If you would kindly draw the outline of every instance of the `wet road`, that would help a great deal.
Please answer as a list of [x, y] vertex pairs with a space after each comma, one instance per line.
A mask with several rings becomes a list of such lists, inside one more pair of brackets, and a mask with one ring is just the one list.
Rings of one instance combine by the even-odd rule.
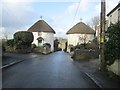
[[97, 88], [96, 84], [81, 71], [75, 64], [67, 53], [61, 52], [58, 52], [47, 55], [39, 56], [26, 60], [18, 64], [17, 64], [5, 69], [3, 69], [3, 78], [2, 84], [3, 82], [3, 88]]

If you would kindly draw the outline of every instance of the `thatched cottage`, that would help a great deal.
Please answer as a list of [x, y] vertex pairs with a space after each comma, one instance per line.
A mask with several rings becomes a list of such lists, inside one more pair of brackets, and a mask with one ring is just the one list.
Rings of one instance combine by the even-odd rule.
[[28, 29], [28, 31], [33, 33], [34, 37], [34, 39], [33, 44], [34, 44], [39, 47], [42, 47], [44, 43], [49, 43], [51, 46], [51, 51], [55, 50], [54, 49], [54, 36], [55, 32], [44, 20], [40, 20], [38, 21]]
[[67, 34], [68, 42], [68, 50], [67, 50], [69, 53], [70, 49], [69, 47], [72, 45], [75, 46], [78, 44], [87, 43], [93, 40], [94, 39], [94, 35], [95, 31], [84, 23], [82, 22], [80, 22], [78, 23], [69, 30], [66, 34]]

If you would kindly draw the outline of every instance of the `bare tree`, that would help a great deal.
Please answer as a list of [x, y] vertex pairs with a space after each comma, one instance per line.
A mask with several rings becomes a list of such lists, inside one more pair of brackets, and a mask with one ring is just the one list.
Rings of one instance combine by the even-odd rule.
[[2, 38], [6, 39], [7, 40], [9, 36], [9, 32], [8, 32], [4, 30], [3, 32], [2, 30]]
[[86, 22], [87, 26], [91, 27], [91, 25], [90, 21], [88, 21]]
[[81, 36], [79, 36], [79, 42], [82, 42], [84, 44], [84, 48], [87, 42], [87, 35], [85, 34]]
[[92, 28], [96, 29], [94, 30], [96, 31], [98, 23], [99, 25], [100, 20], [100, 16], [93, 16], [95, 17], [91, 18], [91, 22]]

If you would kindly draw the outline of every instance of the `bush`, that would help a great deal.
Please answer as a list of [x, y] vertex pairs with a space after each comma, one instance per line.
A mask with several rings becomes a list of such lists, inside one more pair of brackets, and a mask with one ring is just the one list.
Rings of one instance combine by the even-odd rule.
[[11, 40], [7, 40], [7, 46], [13, 47], [14, 45], [14, 39], [9, 39]]
[[75, 50], [73, 56], [71, 57], [75, 60], [86, 60], [95, 59], [99, 57], [99, 53], [97, 51], [89, 50]]
[[[19, 32], [17, 32], [14, 35], [15, 42], [20, 42], [20, 43], [25, 44], [27, 43], [28, 44], [28, 43], [32, 43], [33, 42], [33, 38], [34, 38], [32, 32], [27, 32], [27, 31], [19, 31]], [[21, 42], [20, 41], [21, 41]]]
[[5, 51], [5, 47], [3, 45], [2, 47], [2, 53], [6, 52]]
[[60, 48], [58, 48], [57, 51], [62, 51], [62, 49]]
[[23, 31], [19, 31], [20, 32], [16, 32], [14, 35], [14, 40], [16, 48], [16, 49], [20, 49], [27, 48], [31, 47], [31, 43], [33, 42], [33, 37], [34, 39], [32, 32]]
[[75, 47], [71, 47], [70, 49], [70, 53], [71, 52], [75, 50]]
[[91, 43], [93, 43], [98, 44], [97, 37], [95, 37], [92, 41]]
[[2, 39], [2, 46], [6, 47], [7, 45], [7, 40], [6, 39]]
[[43, 47], [47, 47], [51, 48], [51, 45], [49, 43], [45, 43], [44, 42]]
[[31, 43], [32, 43], [34, 38], [32, 32], [22, 31], [18, 31], [20, 32], [16, 32], [14, 35], [14, 38], [15, 48], [17, 52], [20, 52], [25, 53], [30, 52], [31, 48]]
[[99, 45], [93, 42], [89, 43], [87, 43], [84, 48], [84, 44], [77, 45], [73, 48], [78, 49], [82, 49], [80, 50], [87, 49], [98, 50], [99, 47], [97, 46]]
[[108, 65], [112, 65], [113, 64], [115, 60], [120, 60], [120, 22], [119, 22], [115, 24], [112, 24], [108, 29], [106, 33], [107, 33], [108, 41], [106, 41], [105, 46], [105, 58], [106, 62]]
[[1, 44], [2, 48], [2, 52], [6, 52], [7, 42], [7, 40], [6, 39], [2, 39]]
[[84, 44], [79, 44], [81, 45], [77, 45], [73, 48], [78, 49], [85, 49]]
[[31, 49], [37, 48], [36, 44], [32, 44], [31, 48], [33, 48]]

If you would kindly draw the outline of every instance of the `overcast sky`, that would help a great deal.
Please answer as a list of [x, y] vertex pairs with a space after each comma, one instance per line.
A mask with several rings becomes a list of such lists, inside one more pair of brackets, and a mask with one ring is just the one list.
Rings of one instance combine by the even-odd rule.
[[[102, 0], [4, 0], [0, 1], [0, 8], [1, 6], [0, 12], [0, 16], [3, 16], [1, 17], [0, 18], [2, 26], [1, 24], [0, 27], [0, 38], [3, 37], [3, 33], [1, 32], [8, 32], [10, 39], [16, 31], [28, 31], [26, 30], [37, 21], [40, 20], [40, 16], [42, 16], [45, 21], [54, 29], [57, 34], [55, 35], [61, 37], [65, 37], [65, 33], [74, 25], [79, 22], [82, 17], [83, 22], [88, 23], [92, 17], [97, 16], [100, 14], [100, 1]], [[118, 4], [119, 0], [106, 0], [106, 10], [107, 8], [106, 14], [111, 10]], [[78, 12], [76, 13], [76, 11], [78, 8]], [[79, 5], [79, 9], [78, 7]], [[75, 17], [75, 13], [76, 15]]]

